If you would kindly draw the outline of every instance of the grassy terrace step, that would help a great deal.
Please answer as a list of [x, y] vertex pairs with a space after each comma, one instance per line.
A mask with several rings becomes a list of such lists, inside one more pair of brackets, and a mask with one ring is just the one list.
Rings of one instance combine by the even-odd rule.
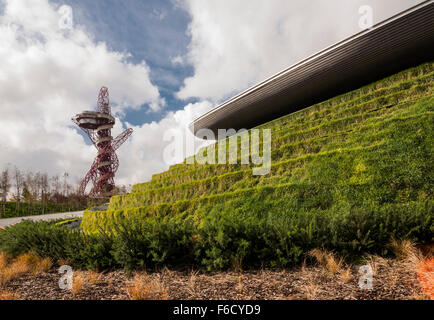
[[[243, 171], [231, 172], [210, 178], [184, 183], [179, 185], [150, 190], [112, 197], [109, 208], [111, 210], [126, 208], [131, 208], [148, 205], [154, 205], [160, 203], [166, 199], [170, 199], [173, 201], [177, 201], [194, 198], [198, 198], [204, 195], [213, 195], [227, 192], [234, 187], [235, 183], [241, 181], [247, 184], [256, 184], [269, 185], [265, 181], [270, 181], [270, 184], [275, 184], [274, 177], [285, 177], [281, 174], [268, 176], [252, 176], [251, 170], [245, 170]], [[299, 157], [304, 160], [319, 157], [327, 157], [332, 153], [345, 152], [349, 153], [362, 151], [363, 149], [371, 151], [382, 146], [378, 144], [372, 146], [352, 148], [344, 148], [339, 151], [334, 151]], [[290, 163], [294, 161], [286, 161], [274, 165], [272, 171], [278, 173]]]
[[[381, 122], [366, 126], [360, 126], [356, 131], [362, 133], [372, 129], [372, 133], [365, 136], [354, 137], [353, 132], [339, 132], [338, 134], [322, 138], [317, 138], [286, 146], [272, 153], [277, 157], [273, 157], [274, 161], [271, 170], [272, 175], [274, 170], [278, 170], [280, 163], [290, 162], [296, 164], [296, 163], [314, 155], [335, 150], [344, 150], [354, 145], [367, 145], [377, 140], [379, 141], [384, 138], [387, 132], [383, 130], [378, 132], [377, 131], [383, 129], [393, 121], [389, 120], [386, 122]], [[175, 187], [187, 182], [191, 185], [195, 180], [202, 180], [206, 177], [213, 176], [214, 179], [222, 175], [226, 176], [230, 173], [238, 174], [241, 170], [247, 175], [252, 175], [251, 168], [246, 167], [240, 168], [237, 166], [210, 165], [200, 169], [187, 172], [181, 175], [175, 175], [159, 182], [155, 182], [150, 185], [144, 185], [142, 190], [137, 186], [134, 192], [150, 191], [164, 187]], [[414, 117], [417, 121], [420, 116], [410, 116], [412, 117], [397, 118], [396, 120], [410, 121]], [[347, 141], [349, 137], [352, 141]]]
[[289, 183], [273, 186], [260, 186], [252, 188], [240, 189], [236, 191], [201, 197], [190, 200], [184, 200], [173, 202], [160, 203], [155, 205], [141, 206], [116, 210], [110, 209], [106, 211], [86, 212], [82, 224], [83, 229], [89, 232], [97, 232], [102, 230], [112, 232], [114, 226], [120, 222], [123, 218], [137, 216], [142, 218], [151, 217], [168, 217], [173, 220], [190, 219], [199, 227], [210, 212], [224, 208], [244, 215], [248, 214], [252, 218], [262, 215], [272, 215], [290, 213], [294, 215], [306, 215], [306, 219], [312, 218], [311, 214], [332, 214], [337, 211], [346, 209], [334, 204], [346, 201], [345, 205], [349, 207], [363, 206], [380, 209], [385, 206], [392, 206], [396, 208], [411, 208], [413, 204], [420, 206], [426, 206], [433, 212], [433, 201], [414, 197], [410, 199], [399, 199], [391, 202], [379, 201], [366, 201], [366, 195], [375, 191], [371, 183], [350, 183], [344, 186], [336, 187], [336, 185]]
[[[276, 148], [272, 152], [273, 163], [278, 163], [286, 159], [293, 158], [301, 158], [307, 154], [313, 154], [325, 151], [331, 151], [335, 149], [349, 147], [354, 144], [357, 145], [371, 143], [382, 138], [385, 133], [385, 128], [393, 124], [393, 120], [402, 121], [400, 117], [387, 118], [382, 121], [375, 121], [371, 123], [366, 122], [362, 125], [350, 131], [340, 131], [333, 135], [303, 140], [304, 141], [284, 145], [280, 148]], [[224, 174], [241, 171], [240, 168], [220, 166], [216, 167], [211, 165], [198, 170], [190, 170], [181, 175], [174, 175], [164, 180], [155, 181], [151, 184], [136, 185], [133, 192], [140, 192], [153, 189], [158, 188], [176, 185], [186, 181], [192, 182], [203, 177], [209, 176], [211, 172], [205, 172], [209, 169], [213, 168], [219, 171], [213, 171], [211, 175], [215, 178], [221, 172]], [[243, 169], [248, 174], [252, 174], [251, 169]], [[428, 107], [433, 104], [429, 102], [422, 106]], [[408, 121], [412, 121], [415, 116], [410, 116]], [[434, 97], [430, 100], [434, 104]], [[199, 171], [203, 174], [196, 175]], [[354, 141], [347, 141], [351, 139]]]
[[352, 100], [337, 104], [327, 108], [323, 108], [319, 111], [308, 115], [304, 117], [290, 117], [286, 116], [286, 121], [269, 127], [263, 126], [257, 127], [271, 129], [273, 133], [279, 133], [288, 131], [307, 124], [312, 125], [323, 120], [326, 117], [333, 119], [338, 119], [360, 112], [356, 108], [368, 108], [373, 110], [377, 107], [385, 107], [389, 103], [393, 103], [393, 100], [382, 100], [383, 97], [397, 101], [399, 98], [414, 93], [408, 89], [413, 89], [415, 92], [424, 90], [431, 87], [434, 80], [434, 71], [432, 73], [413, 79], [376, 91], [370, 93]]
[[[297, 156], [301, 156], [305, 154], [319, 152], [322, 150], [332, 150], [334, 144], [336, 148], [341, 147], [339, 143], [344, 142], [347, 136], [359, 134], [366, 134], [367, 130], [377, 130], [383, 126], [382, 121], [390, 122], [391, 114], [395, 117], [410, 113], [422, 114], [424, 111], [433, 109], [434, 101], [434, 97], [432, 96], [422, 99], [418, 99], [418, 105], [411, 102], [396, 105], [392, 108], [386, 108], [367, 114], [355, 116], [348, 119], [337, 121], [332, 121], [323, 125], [276, 139], [280, 141], [281, 147], [276, 147], [272, 148], [272, 158], [273, 162], [278, 162], [285, 158]], [[171, 185], [202, 178], [211, 174], [215, 175], [234, 171], [238, 171], [249, 166], [233, 165], [229, 166], [219, 165], [197, 166], [189, 165], [186, 171], [177, 174], [173, 174], [165, 178], [157, 179], [147, 183], [134, 186], [133, 192], [138, 192]], [[364, 118], [365, 120], [354, 129], [348, 130], [347, 126], [342, 127], [337, 132], [330, 131], [327, 127], [335, 128], [341, 122], [345, 122], [349, 125]], [[215, 170], [212, 172], [206, 172], [211, 168]], [[202, 174], [197, 175], [198, 171]], [[414, 110], [416, 106], [418, 110]], [[366, 127], [366, 131], [362, 129]], [[294, 141], [294, 138], [299, 139]]]
[[[283, 117], [292, 122], [286, 123], [280, 129], [274, 131], [272, 135], [283, 136], [286, 134], [295, 133], [302, 127], [312, 127], [321, 123], [326, 116], [330, 119], [338, 120], [343, 117], [347, 118], [360, 113], [360, 111], [374, 110], [396, 104], [417, 95], [423, 95], [427, 91], [432, 91], [433, 85], [433, 71], [428, 74], [423, 75], [416, 79], [410, 80], [380, 91], [381, 94], [377, 93], [370, 94], [366, 96], [357, 98], [352, 101], [347, 101], [334, 106], [333, 108], [327, 108], [307, 116], [311, 121], [302, 117], [297, 114], [299, 120], [302, 119], [299, 124], [290, 126], [289, 124], [296, 120], [291, 117], [292, 115]], [[185, 164], [178, 164], [170, 167], [168, 171], [153, 176], [153, 180], [163, 177], [179, 172], [185, 169]], [[274, 140], [275, 145], [279, 143], [279, 140]], [[275, 123], [268, 128], [276, 127]], [[341, 113], [337, 111], [342, 110]]]
[[[432, 90], [434, 77], [434, 71], [416, 79], [412, 79], [365, 95], [329, 108], [322, 109], [316, 113], [312, 113], [304, 117], [293, 117], [293, 114], [282, 118], [286, 120], [267, 126], [261, 126], [256, 128], [266, 128], [272, 130], [272, 134], [278, 137], [289, 133], [299, 132], [300, 128], [313, 127], [323, 122], [325, 117], [336, 120], [358, 114], [375, 111], [395, 104], [399, 102], [401, 103], [409, 97], [414, 97], [416, 92], [420, 96], [426, 91]], [[187, 159], [182, 163], [171, 166], [167, 172], [153, 176], [166, 175], [182, 169]], [[279, 144], [279, 139], [274, 142]], [[238, 141], [238, 146], [241, 144]]]
[[[312, 128], [273, 139], [272, 143], [274, 146], [272, 149], [273, 154], [272, 161], [278, 161], [278, 158], [273, 157], [278, 153], [277, 148], [280, 144], [280, 149], [284, 150], [289, 145], [305, 143], [308, 140], [333, 134], [354, 130], [348, 127], [356, 125], [359, 126], [370, 122], [369, 118], [373, 118], [373, 121], [379, 121], [389, 116], [390, 113], [395, 112], [399, 112], [403, 114], [408, 112], [406, 107], [411, 106], [411, 101], [407, 103], [395, 105], [394, 107], [381, 109], [374, 112], [357, 115], [343, 119], [331, 121]], [[177, 172], [173, 172], [169, 171], [167, 174], [154, 177], [152, 181], [141, 185], [136, 185], [133, 190], [134, 191], [142, 186], [150, 186], [155, 183], [169, 179], [180, 174], [189, 175], [204, 167], [203, 165], [185, 165], [184, 169]], [[238, 170], [246, 166], [238, 165], [228, 166], [226, 170]], [[428, 107], [432, 109], [432, 94], [427, 98], [424, 101], [428, 100]]]
[[226, 214], [243, 216], [245, 220], [257, 216], [281, 214], [300, 219], [320, 219], [321, 215], [332, 217], [337, 212], [347, 213], [354, 210], [372, 208], [372, 212], [387, 212], [393, 214], [392, 206], [402, 213], [413, 205], [424, 217], [433, 207], [434, 173], [431, 165], [434, 152], [434, 63], [430, 62], [402, 72], [372, 84], [262, 125], [257, 128], [270, 128], [272, 132], [272, 161], [271, 172], [264, 176], [252, 176], [252, 165], [207, 165], [182, 163], [170, 167], [169, 171], [153, 176], [151, 181], [134, 186], [131, 194], [112, 197], [107, 212], [85, 212], [82, 226], [86, 232], [94, 232], [100, 228], [108, 230], [125, 216], [156, 217], [166, 217], [177, 220], [191, 218], [198, 227], [210, 216]]
[[[205, 194], [215, 194], [225, 192], [229, 190], [247, 186], [252, 186], [260, 184], [273, 184], [280, 180], [288, 180], [288, 172], [292, 174], [293, 181], [305, 181], [310, 179], [305, 168], [306, 164], [322, 157], [326, 157], [334, 153], [355, 153], [372, 152], [373, 146], [378, 150], [379, 145], [387, 148], [387, 140], [391, 138], [395, 133], [406, 127], [417, 131], [424, 122], [428, 123], [433, 122], [433, 115], [430, 111], [424, 115], [414, 115], [411, 117], [390, 119], [375, 125], [368, 128], [359, 128], [358, 131], [366, 133], [354, 136], [354, 131], [351, 135], [347, 132], [346, 137], [351, 137], [352, 141], [335, 141], [334, 145], [340, 147], [337, 149], [331, 148], [325, 151], [310, 154], [273, 164], [269, 175], [265, 176], [253, 176], [251, 170], [242, 170], [223, 174], [200, 180], [192, 180], [186, 183], [179, 184], [120, 196], [112, 197], [110, 205], [110, 209], [116, 209], [140, 206], [151, 204], [155, 204], [169, 198], [175, 201], [195, 197], [199, 197]], [[296, 171], [289, 170], [288, 163], [294, 165], [298, 165]], [[305, 173], [305, 176], [295, 175], [297, 171]]]
[[[339, 96], [289, 115], [280, 118], [257, 127], [258, 128], [278, 129], [281, 130], [287, 128], [289, 123], [298, 122], [307, 122], [324, 116], [325, 115], [333, 113], [335, 118], [339, 110], [346, 109], [350, 106], [363, 103], [381, 96], [386, 95], [425, 83], [433, 81], [433, 73], [434, 63], [428, 63], [421, 66], [407, 70], [395, 75], [346, 94]], [[175, 167], [180, 165], [175, 165]]]
[[[325, 138], [316, 139], [294, 146], [294, 148], [301, 147], [304, 152], [296, 153], [292, 153], [296, 157], [285, 157], [288, 159], [278, 162], [273, 162], [270, 175], [287, 175], [282, 170], [284, 169], [289, 171], [297, 167], [299, 170], [307, 160], [317, 156], [319, 157], [334, 151], [342, 152], [344, 150], [349, 150], [353, 146], [365, 146], [381, 140], [385, 138], [387, 133], [384, 128], [389, 126], [398, 121], [411, 121], [416, 123], [422, 119], [418, 116], [402, 118], [394, 119], [368, 126], [357, 128], [361, 133], [371, 131], [369, 134], [358, 136], [353, 139], [355, 140], [344, 142], [351, 132], [344, 132], [339, 135]], [[195, 176], [190, 175], [186, 176], [173, 177], [167, 184], [162, 184], [154, 183], [152, 190], [148, 187], [141, 190], [136, 187], [136, 192], [151, 192], [160, 188], [168, 187], [175, 188], [183, 188], [186, 180], [188, 185], [196, 185], [192, 182], [208, 183], [209, 180], [218, 181], [223, 184], [226, 180], [229, 184], [234, 182], [234, 177], [241, 179], [248, 179], [258, 181], [266, 180], [268, 176], [262, 177], [258, 177], [252, 176], [252, 171], [249, 169], [234, 171], [221, 169], [225, 171], [214, 170], [210, 175], [210, 171], [204, 170], [203, 174]], [[203, 176], [213, 176], [210, 178], [195, 180]], [[226, 188], [232, 188], [237, 186], [230, 185]], [[292, 164], [291, 169], [288, 165], [288, 162]], [[211, 192], [217, 192], [214, 188]], [[207, 167], [208, 170], [213, 167]]]
[[[395, 110], [403, 107], [405, 102], [413, 102], [418, 100], [422, 97], [433, 95], [433, 84], [432, 82], [411, 89], [398, 92], [397, 93], [367, 102], [360, 106], [349, 108], [346, 117], [330, 117], [330, 119], [326, 121], [322, 119], [316, 120], [309, 123], [292, 127], [290, 130], [281, 130], [273, 134], [274, 138], [272, 141], [272, 150], [281, 146], [289, 137], [293, 143], [295, 136], [296, 140], [303, 132], [308, 132], [315, 129], [332, 125], [349, 122], [360, 121], [364, 122], [367, 118], [374, 117], [388, 113], [394, 112]], [[167, 174], [178, 173], [187, 167], [185, 164], [179, 164], [167, 172]], [[216, 161], [219, 147], [219, 144], [215, 144], [216, 154]], [[226, 144], [226, 150], [228, 150], [229, 146], [228, 140], [225, 140]], [[203, 165], [196, 163], [192, 165], [198, 167]], [[240, 147], [240, 141], [238, 141], [238, 150]], [[260, 141], [259, 146], [262, 147], [262, 141]], [[252, 147], [257, 147], [256, 145], [252, 145]], [[238, 160], [240, 160], [240, 156], [238, 156]]]

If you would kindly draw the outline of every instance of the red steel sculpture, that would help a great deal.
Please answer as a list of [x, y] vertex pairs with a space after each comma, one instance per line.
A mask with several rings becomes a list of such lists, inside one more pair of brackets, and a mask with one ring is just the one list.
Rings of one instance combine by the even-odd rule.
[[126, 130], [114, 139], [111, 134], [111, 130], [115, 123], [115, 119], [111, 114], [111, 110], [109, 102], [109, 95], [108, 88], [102, 87], [99, 93], [97, 111], [85, 111], [72, 118], [72, 121], [80, 127], [88, 136], [98, 151], [98, 153], [90, 169], [81, 183], [79, 191], [84, 194], [88, 183], [92, 180], [93, 186], [89, 194], [94, 197], [103, 196], [109, 196], [115, 187], [114, 180], [115, 173], [118, 169], [119, 165], [119, 161], [115, 151], [126, 141], [133, 131], [131, 128]]

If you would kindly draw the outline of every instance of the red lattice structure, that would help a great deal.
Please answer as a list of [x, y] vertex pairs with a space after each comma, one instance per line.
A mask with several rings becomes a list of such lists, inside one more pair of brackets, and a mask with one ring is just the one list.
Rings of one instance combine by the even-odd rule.
[[88, 183], [92, 180], [93, 186], [89, 194], [94, 197], [103, 196], [109, 196], [112, 192], [115, 186], [114, 179], [115, 173], [118, 169], [119, 165], [119, 161], [115, 151], [126, 141], [133, 131], [131, 128], [126, 130], [114, 139], [111, 134], [111, 130], [115, 123], [115, 119], [111, 114], [111, 110], [109, 100], [109, 93], [107, 87], [101, 87], [98, 98], [97, 111], [85, 111], [75, 116], [72, 121], [80, 127], [88, 136], [98, 151], [98, 153], [90, 169], [83, 180], [80, 186], [80, 193], [84, 194]]

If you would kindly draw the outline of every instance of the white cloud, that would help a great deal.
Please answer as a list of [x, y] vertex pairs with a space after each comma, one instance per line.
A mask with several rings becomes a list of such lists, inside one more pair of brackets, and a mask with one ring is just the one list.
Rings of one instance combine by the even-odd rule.
[[184, 60], [183, 57], [182, 57], [178, 55], [171, 59], [171, 63], [174, 65], [182, 65], [184, 64]]
[[4, 0], [4, 10], [0, 20], [0, 168], [9, 163], [19, 165], [22, 169], [44, 170], [52, 174], [68, 171], [77, 180], [84, 175], [95, 155], [93, 147], [85, 144], [85, 140], [74, 128], [70, 118], [82, 110], [95, 108], [99, 88], [104, 85], [109, 87], [111, 101], [115, 106], [113, 111], [120, 115], [128, 108], [138, 108], [144, 104], [149, 104], [151, 109], [157, 111], [165, 103], [158, 90], [149, 80], [149, 68], [145, 62], [134, 64], [127, 62], [127, 54], [112, 51], [108, 49], [104, 43], [95, 43], [82, 27], [75, 25], [72, 30], [61, 30], [58, 23], [60, 18], [57, 8], [46, 0]]
[[309, 1], [301, 0], [252, 0], [248, 1], [242, 0], [223, 1], [217, 0], [186, 0], [182, 3], [192, 19], [189, 29], [192, 39], [186, 59], [194, 68], [194, 75], [186, 79], [178, 95], [182, 99], [194, 97], [219, 101], [252, 85], [278, 72], [296, 62], [359, 31], [358, 22], [360, 18], [358, 10], [361, 5], [371, 5], [374, 13], [374, 22], [378, 22], [421, 1], [401, 0], [368, 1], [364, 0], [339, 0], [331, 1], [313, 0]]
[[[193, 138], [195, 141], [195, 148], [196, 150], [205, 144], [206, 142], [194, 138], [188, 127], [193, 120], [211, 109], [213, 105], [207, 101], [186, 105], [184, 109], [174, 112], [169, 112], [165, 118], [158, 122], [149, 123], [139, 126], [126, 125], [133, 128], [134, 132], [130, 140], [128, 141], [119, 149], [118, 154], [121, 165], [118, 172], [117, 183], [124, 184], [139, 183], [150, 179], [152, 174], [165, 171], [171, 165], [182, 161], [185, 157], [194, 154], [189, 152], [185, 144], [187, 140]], [[180, 135], [179, 139], [185, 143], [182, 148], [184, 151], [183, 155], [171, 163], [165, 163], [163, 156], [163, 151], [173, 141], [164, 141], [164, 134], [169, 130], [176, 130]]]

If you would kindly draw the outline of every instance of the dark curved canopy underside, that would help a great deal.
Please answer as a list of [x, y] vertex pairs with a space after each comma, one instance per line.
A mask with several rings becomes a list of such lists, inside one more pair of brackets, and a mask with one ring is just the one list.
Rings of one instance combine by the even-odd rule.
[[434, 56], [434, 1], [430, 0], [407, 10], [369, 29], [340, 42], [296, 64], [236, 96], [195, 120], [190, 126], [190, 130], [196, 135], [200, 129], [212, 129], [217, 136], [217, 129], [248, 129], [279, 117], [302, 109], [335, 96], [352, 90], [414, 65], [433, 60]]

